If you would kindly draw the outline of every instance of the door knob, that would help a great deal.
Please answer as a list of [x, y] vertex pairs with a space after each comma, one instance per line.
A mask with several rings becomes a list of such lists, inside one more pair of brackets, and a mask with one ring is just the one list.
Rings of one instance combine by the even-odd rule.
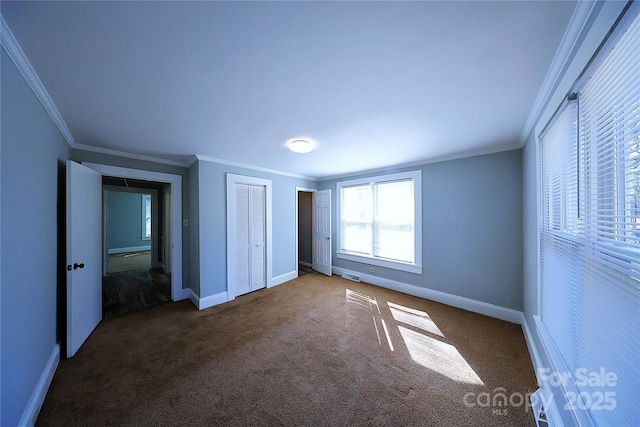
[[74, 262], [73, 269], [75, 270], [79, 268], [81, 269], [84, 268], [84, 263], [79, 263], [81, 264], [75, 263]]

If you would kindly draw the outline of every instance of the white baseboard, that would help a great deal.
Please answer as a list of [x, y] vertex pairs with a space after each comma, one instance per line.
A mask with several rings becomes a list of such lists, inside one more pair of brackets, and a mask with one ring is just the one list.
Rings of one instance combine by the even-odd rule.
[[209, 296], [201, 298], [197, 296], [193, 290], [190, 289], [186, 290], [182, 290], [189, 293], [189, 298], [194, 305], [200, 310], [201, 310], [217, 305], [227, 302], [227, 291], [223, 292]]
[[200, 310], [204, 309], [227, 302], [227, 291], [220, 293], [202, 298], [200, 298], [199, 303], [199, 308]]
[[544, 368], [541, 357], [533, 337], [532, 331], [537, 331], [537, 326], [534, 318], [534, 330], [530, 327], [523, 312], [521, 322], [526, 342], [536, 377], [537, 383], [539, 388], [536, 398], [540, 400], [539, 404], [543, 406], [547, 417], [547, 425], [550, 427], [563, 427], [563, 423], [556, 404], [553, 397], [553, 392], [549, 386], [548, 382], [539, 376]]
[[117, 254], [131, 252], [136, 252], [147, 251], [151, 250], [151, 246], [136, 246], [136, 247], [114, 248], [109, 249], [107, 250], [108, 254]]
[[192, 289], [183, 290], [185, 289], [182, 290], [185, 291], [188, 293], [188, 297], [192, 303], [196, 308], [199, 308], [199, 298]]
[[294, 279], [298, 277], [297, 272], [296, 270], [289, 272], [272, 278], [271, 284], [270, 284], [269, 288], [273, 287], [286, 282]]
[[174, 302], [181, 301], [186, 299], [190, 299], [191, 295], [192, 292], [190, 288], [186, 288], [188, 289], [182, 289], [180, 293], [178, 293], [177, 299], [174, 300]]
[[527, 321], [523, 312], [521, 318], [521, 323], [523, 330], [525, 339], [536, 376], [539, 388], [542, 384], [541, 380], [538, 376], [541, 368], [543, 368], [541, 358], [536, 345], [532, 334], [532, 330]]
[[439, 291], [429, 289], [392, 280], [370, 275], [334, 266], [332, 270], [334, 274], [341, 275], [346, 272], [347, 273], [360, 276], [362, 281], [371, 284], [404, 293], [438, 302], [469, 311], [517, 324], [521, 324], [522, 320], [522, 312], [488, 303]]
[[60, 348], [59, 344], [56, 344], [53, 349], [51, 354], [37, 384], [24, 412], [19, 424], [20, 427], [27, 427], [34, 426], [36, 420], [45, 398], [50, 385], [59, 363], [60, 359]]
[[312, 263], [310, 263], [302, 261], [298, 261], [298, 264], [301, 265], [311, 268], [313, 268]]

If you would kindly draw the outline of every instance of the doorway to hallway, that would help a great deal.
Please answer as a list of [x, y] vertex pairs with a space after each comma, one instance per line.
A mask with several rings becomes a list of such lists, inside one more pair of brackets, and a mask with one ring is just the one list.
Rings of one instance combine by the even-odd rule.
[[296, 187], [296, 250], [297, 272], [298, 276], [314, 271], [330, 276], [332, 275], [332, 250], [331, 213], [331, 190], [320, 190]]
[[103, 176], [103, 257], [104, 261], [103, 276], [103, 319], [130, 313], [163, 303], [171, 300], [171, 275], [167, 267], [168, 263], [165, 257], [169, 250], [165, 247], [169, 241], [167, 234], [169, 221], [168, 198], [170, 194], [166, 184], [122, 178]]

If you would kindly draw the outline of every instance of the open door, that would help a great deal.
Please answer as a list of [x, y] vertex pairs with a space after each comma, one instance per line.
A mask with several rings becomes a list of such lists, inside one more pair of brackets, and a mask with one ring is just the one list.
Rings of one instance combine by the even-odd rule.
[[66, 171], [67, 279], [67, 357], [73, 356], [102, 319], [102, 247], [101, 239], [102, 229], [102, 189], [101, 174], [93, 170], [72, 161], [68, 161]]
[[314, 270], [329, 276], [332, 276], [332, 247], [331, 224], [331, 190], [321, 190], [313, 193], [312, 198], [313, 209], [312, 212], [312, 234], [313, 246], [312, 250], [313, 254], [312, 267]]

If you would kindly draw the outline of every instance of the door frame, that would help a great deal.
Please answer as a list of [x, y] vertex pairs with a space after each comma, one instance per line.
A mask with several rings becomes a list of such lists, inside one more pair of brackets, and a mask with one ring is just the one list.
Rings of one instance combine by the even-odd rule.
[[265, 244], [266, 256], [266, 288], [273, 287], [272, 270], [272, 180], [228, 173], [226, 175], [226, 205], [227, 240], [226, 244], [227, 256], [227, 301], [235, 300], [236, 294], [235, 272], [236, 268], [236, 211], [235, 184], [242, 184], [264, 186], [266, 194], [265, 214], [266, 228]]
[[163, 195], [162, 199], [164, 206], [163, 205], [162, 238], [161, 249], [163, 253], [162, 258], [162, 266], [164, 273], [171, 273], [172, 260], [171, 241], [171, 225], [169, 221], [167, 221], [167, 215], [171, 210], [171, 188], [170, 184], [165, 184], [162, 189]]
[[[295, 191], [295, 242], [296, 266], [295, 264], [296, 277], [299, 277], [299, 232], [298, 234], [299, 226], [299, 192], [306, 192], [313, 193], [319, 191], [316, 189], [301, 187], [296, 186]], [[312, 243], [312, 260], [313, 258], [314, 246]]]
[[83, 165], [95, 170], [103, 176], [107, 176], [141, 180], [169, 184], [171, 188], [170, 228], [171, 266], [171, 296], [173, 301], [178, 301], [186, 298], [185, 293], [182, 288], [182, 208], [182, 176], [173, 174], [163, 173], [91, 163], [82, 163]]

